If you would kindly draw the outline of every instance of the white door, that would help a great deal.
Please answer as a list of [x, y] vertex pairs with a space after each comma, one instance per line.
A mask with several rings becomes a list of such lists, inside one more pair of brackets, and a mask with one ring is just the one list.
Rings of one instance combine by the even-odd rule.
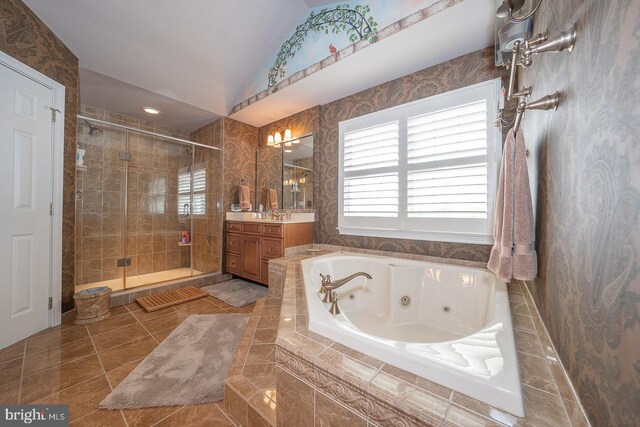
[[52, 201], [52, 157], [53, 143], [51, 113], [54, 95], [53, 90], [0, 64], [0, 349], [49, 327], [48, 301], [50, 296], [51, 226], [50, 205]]

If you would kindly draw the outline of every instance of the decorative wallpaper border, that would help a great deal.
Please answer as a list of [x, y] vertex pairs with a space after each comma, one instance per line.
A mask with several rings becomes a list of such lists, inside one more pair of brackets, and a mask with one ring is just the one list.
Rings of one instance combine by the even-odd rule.
[[339, 61], [360, 51], [371, 45], [391, 36], [413, 25], [439, 13], [465, 0], [441, 0], [428, 7], [418, 11], [376, 32], [373, 36], [364, 38], [338, 51], [334, 54], [328, 56], [321, 61], [311, 65], [303, 70], [296, 72], [289, 77], [277, 83], [272, 85], [271, 78], [269, 83], [270, 87], [247, 99], [239, 103], [233, 107], [229, 114], [231, 115], [311, 75], [334, 64]]

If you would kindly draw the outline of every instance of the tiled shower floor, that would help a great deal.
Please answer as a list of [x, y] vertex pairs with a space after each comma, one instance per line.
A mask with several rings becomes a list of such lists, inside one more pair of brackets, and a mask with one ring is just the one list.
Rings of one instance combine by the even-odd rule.
[[[202, 274], [202, 272], [188, 268], [180, 268], [176, 269], [162, 271], [140, 275], [127, 277], [126, 282], [126, 289], [173, 280], [194, 276]], [[124, 290], [122, 277], [117, 279], [114, 279], [79, 285], [75, 285], [75, 292], [90, 288], [104, 286], [110, 287], [114, 291]]]
[[0, 403], [25, 403], [70, 404], [71, 426], [177, 426], [195, 425], [234, 426], [224, 413], [224, 402], [195, 405], [119, 410], [98, 410], [98, 403], [105, 397], [163, 340], [190, 314], [252, 312], [254, 304], [237, 309], [213, 297], [208, 297], [150, 313], [145, 312], [137, 303], [112, 308], [112, 318], [87, 326], [77, 326], [67, 320], [60, 326], [46, 330], [0, 351]]

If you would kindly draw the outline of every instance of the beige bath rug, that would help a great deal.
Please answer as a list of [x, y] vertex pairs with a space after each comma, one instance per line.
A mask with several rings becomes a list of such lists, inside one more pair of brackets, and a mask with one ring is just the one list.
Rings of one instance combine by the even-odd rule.
[[205, 297], [209, 294], [193, 286], [188, 286], [190, 287], [181, 288], [148, 296], [137, 298], [136, 302], [144, 308], [147, 312], [151, 312], [197, 299]]
[[250, 314], [209, 314], [190, 316], [180, 325], [118, 385], [100, 404], [100, 408], [119, 409], [198, 404], [218, 401], [223, 398], [224, 380], [247, 324]]
[[238, 279], [234, 279], [227, 281], [207, 286], [200, 289], [234, 307], [242, 307], [254, 303], [260, 298], [266, 297], [268, 293], [268, 288], [257, 284]]

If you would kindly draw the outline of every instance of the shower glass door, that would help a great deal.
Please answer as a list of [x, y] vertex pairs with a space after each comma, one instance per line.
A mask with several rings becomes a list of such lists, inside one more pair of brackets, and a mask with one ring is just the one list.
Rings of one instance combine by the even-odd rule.
[[98, 121], [91, 125], [84, 119], [79, 119], [78, 148], [85, 153], [83, 162], [79, 162], [76, 175], [77, 188], [76, 203], [76, 291], [91, 287], [108, 286], [115, 291], [191, 277], [200, 274], [221, 272], [223, 214], [222, 207], [222, 151], [182, 142], [108, 123], [96, 113]]
[[134, 132], [127, 132], [127, 149], [130, 159], [127, 163], [127, 203], [125, 252], [132, 265], [126, 267], [125, 285], [127, 289], [191, 276], [191, 196], [192, 178], [189, 169], [193, 154], [189, 146], [152, 136]]

